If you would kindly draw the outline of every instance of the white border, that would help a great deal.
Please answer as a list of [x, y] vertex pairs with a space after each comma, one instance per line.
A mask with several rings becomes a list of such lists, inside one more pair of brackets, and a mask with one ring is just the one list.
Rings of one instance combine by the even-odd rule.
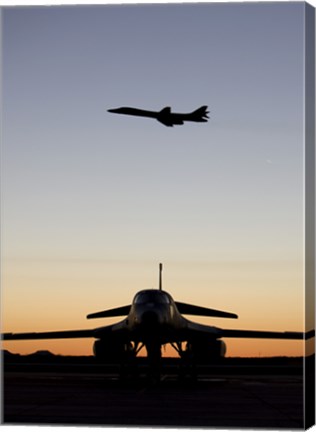
[[[87, 6], [91, 5], [114, 4], [126, 4], [155, 3], [222, 3], [241, 3], [256, 2], [251, 0], [218, 0], [214, 1], [206, 0], [200, 0], [196, 1], [192, 0], [154, 0], [150, 1], [146, 0], [94, 0], [91, 1], [87, 0], [51, 0], [47, 1], [39, 0], [0, 0], [0, 6], [53, 6], [76, 5], [85, 5]], [[264, 2], [297, 2], [297, 0], [266, 0], [262, 1], [259, 1], [259, 3]], [[316, 0], [309, 0], [306, 2], [312, 5], [312, 6], [316, 7]], [[303, 0], [298, 0], [301, 1], [303, 4]]]

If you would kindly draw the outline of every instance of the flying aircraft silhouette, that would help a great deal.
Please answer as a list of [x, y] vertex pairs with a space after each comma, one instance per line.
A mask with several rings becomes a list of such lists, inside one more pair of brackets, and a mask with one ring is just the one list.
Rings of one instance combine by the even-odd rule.
[[166, 107], [159, 111], [151, 111], [128, 107], [124, 107], [115, 109], [109, 109], [108, 112], [119, 114], [131, 115], [136, 116], [152, 118], [157, 119], [161, 123], [168, 127], [172, 127], [175, 125], [183, 125], [185, 121], [196, 122], [207, 122], [209, 118], [208, 115], [207, 106], [202, 106], [194, 111], [190, 113], [172, 113], [170, 107]]
[[122, 365], [131, 363], [136, 357], [142, 347], [146, 347], [149, 370], [151, 374], [159, 379], [160, 371], [161, 349], [163, 345], [170, 344], [187, 364], [193, 365], [199, 362], [214, 362], [225, 356], [226, 346], [221, 338], [241, 338], [290, 339], [307, 340], [315, 335], [314, 329], [306, 333], [300, 332], [282, 332], [247, 330], [226, 329], [200, 324], [189, 320], [182, 315], [190, 315], [237, 319], [237, 314], [175, 301], [170, 294], [162, 289], [162, 264], [159, 264], [159, 289], [147, 289], [137, 292], [131, 304], [86, 315], [88, 319], [124, 316], [126, 317], [117, 323], [92, 329], [27, 333], [5, 333], [1, 335], [4, 341], [13, 340], [57, 339], [76, 338], [95, 338], [93, 349], [94, 355], [105, 362], [113, 361], [119, 361]]

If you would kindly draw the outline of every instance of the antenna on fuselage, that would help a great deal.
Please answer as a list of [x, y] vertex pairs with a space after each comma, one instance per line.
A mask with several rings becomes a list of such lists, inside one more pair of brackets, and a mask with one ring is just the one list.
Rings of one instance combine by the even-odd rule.
[[159, 263], [159, 289], [161, 292], [162, 288], [162, 274], [163, 264], [161, 263]]

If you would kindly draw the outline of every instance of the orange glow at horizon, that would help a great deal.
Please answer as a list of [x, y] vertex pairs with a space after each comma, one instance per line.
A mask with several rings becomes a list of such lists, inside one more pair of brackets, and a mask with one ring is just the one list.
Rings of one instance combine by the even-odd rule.
[[[304, 342], [300, 341], [276, 340], [263, 340], [253, 339], [247, 340], [225, 339], [227, 349], [225, 357], [277, 357], [279, 356], [296, 357], [313, 354], [313, 350], [304, 349]], [[16, 354], [26, 355], [34, 353], [38, 351], [49, 351], [56, 355], [87, 356], [93, 355], [93, 339], [81, 340], [70, 339], [68, 340], [47, 340], [25, 341], [2, 341], [2, 348]], [[162, 346], [162, 356], [167, 357], [178, 357], [177, 353], [170, 345]], [[144, 347], [139, 354], [142, 356], [147, 355]]]

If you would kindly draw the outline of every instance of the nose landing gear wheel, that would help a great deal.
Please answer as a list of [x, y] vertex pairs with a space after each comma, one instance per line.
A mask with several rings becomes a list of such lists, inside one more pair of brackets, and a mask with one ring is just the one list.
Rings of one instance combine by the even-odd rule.
[[148, 377], [153, 383], [157, 383], [160, 381], [161, 375], [161, 347], [160, 343], [150, 343], [146, 345], [149, 371], [148, 369]]

